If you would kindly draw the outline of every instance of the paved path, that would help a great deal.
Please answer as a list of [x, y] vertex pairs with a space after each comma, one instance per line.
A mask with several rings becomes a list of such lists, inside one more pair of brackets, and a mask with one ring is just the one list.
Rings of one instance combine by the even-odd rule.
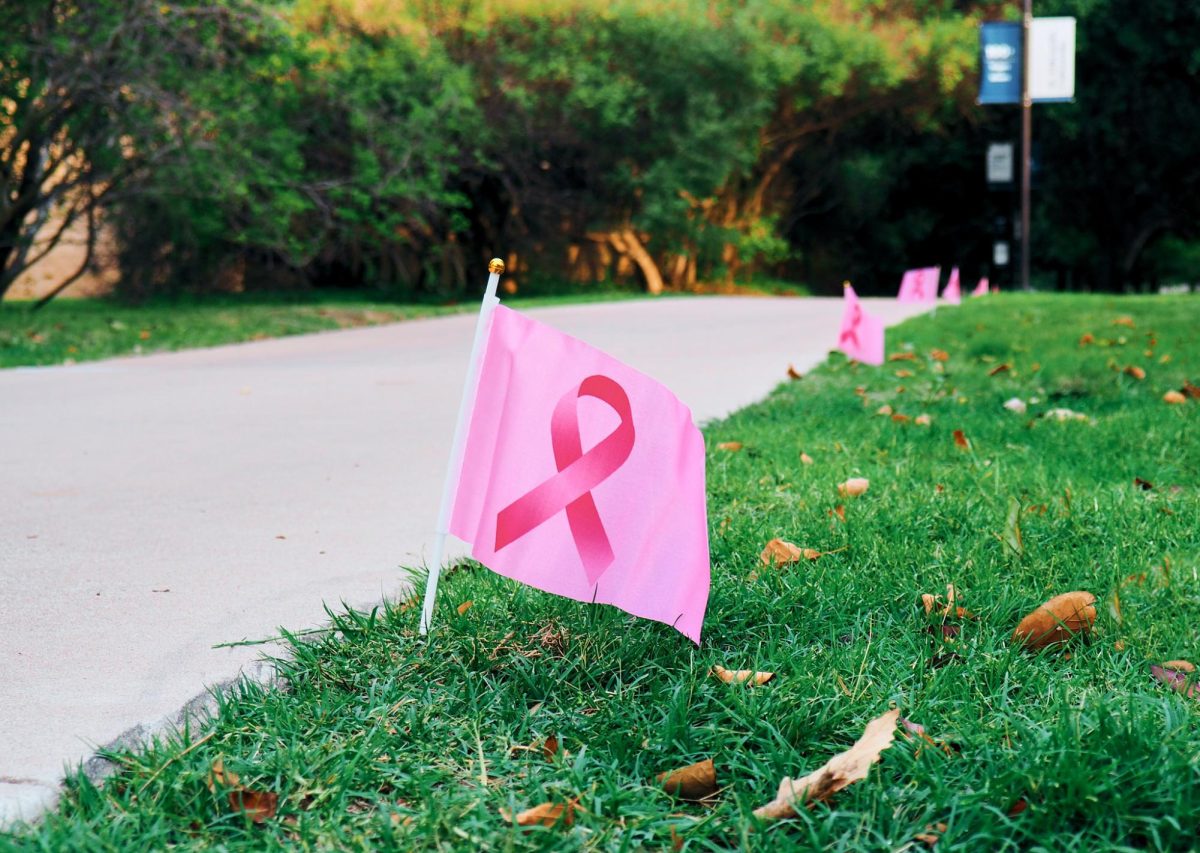
[[[62, 772], [134, 726], [163, 720], [209, 686], [232, 678], [261, 655], [262, 647], [212, 649], [213, 643], [271, 636], [280, 624], [297, 629], [323, 622], [322, 601], [367, 606], [399, 591], [405, 565], [421, 564], [433, 524], [474, 318], [459, 316], [202, 350], [63, 367], [0, 371], [0, 819], [33, 815], [53, 801]], [[840, 300], [701, 298], [597, 304], [536, 310], [538, 318], [602, 348], [669, 385], [703, 422], [764, 397], [784, 376], [789, 361], [804, 370], [825, 356], [840, 313]], [[871, 306], [891, 322], [916, 311], [889, 300]]]

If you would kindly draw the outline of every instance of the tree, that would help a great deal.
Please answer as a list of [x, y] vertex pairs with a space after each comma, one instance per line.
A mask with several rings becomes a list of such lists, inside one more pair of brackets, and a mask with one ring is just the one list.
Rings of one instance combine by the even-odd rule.
[[0, 146], [0, 297], [18, 276], [52, 252], [73, 225], [86, 222], [87, 250], [83, 265], [55, 288], [54, 296], [82, 274], [93, 261], [101, 211], [117, 209], [196, 151], [221, 149], [220, 137], [212, 135], [212, 114], [193, 95], [210, 75], [238, 68], [241, 54], [271, 29], [260, 5], [247, 0], [51, 0], [4, 4], [0, 19]]

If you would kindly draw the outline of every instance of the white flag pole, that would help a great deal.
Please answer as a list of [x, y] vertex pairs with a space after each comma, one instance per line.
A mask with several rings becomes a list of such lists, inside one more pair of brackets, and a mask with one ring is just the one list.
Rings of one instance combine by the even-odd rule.
[[494, 257], [488, 264], [489, 276], [478, 317], [450, 454], [443, 489], [420, 623], [420, 634], [425, 637], [430, 627], [448, 532], [453, 499], [456, 492], [463, 462], [464, 446], [468, 424], [473, 407], [478, 377], [481, 352], [490, 314], [500, 301], [496, 294], [500, 275], [506, 270], [503, 260]]

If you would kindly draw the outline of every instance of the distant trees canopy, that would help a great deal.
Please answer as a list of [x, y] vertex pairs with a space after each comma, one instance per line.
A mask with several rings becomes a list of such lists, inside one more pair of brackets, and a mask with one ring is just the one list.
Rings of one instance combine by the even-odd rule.
[[[1015, 109], [976, 107], [977, 22], [1014, 13], [1014, 3], [941, 0], [529, 0], [396, 3], [385, 0], [48, 0], [4, 5], [0, 15], [0, 273], [0, 294], [73, 223], [110, 227], [125, 293], [237, 286], [374, 285], [398, 295], [456, 297], [475, 285], [487, 257], [503, 254], [523, 287], [618, 281], [658, 290], [763, 274], [796, 279], [821, 289], [851, 277], [866, 289], [892, 290], [904, 265], [939, 262], [983, 270], [1003, 200], [988, 195], [982, 175], [986, 142], [1013, 134]], [[1081, 18], [1078, 103], [1037, 108], [1036, 268], [1074, 286], [1114, 288], [1162, 271], [1150, 267], [1193, 258], [1199, 161], [1188, 149], [1200, 126], [1200, 86], [1194, 45], [1200, 42], [1200, 10], [1168, 0], [1041, 0], [1038, 14], [1074, 14]]]

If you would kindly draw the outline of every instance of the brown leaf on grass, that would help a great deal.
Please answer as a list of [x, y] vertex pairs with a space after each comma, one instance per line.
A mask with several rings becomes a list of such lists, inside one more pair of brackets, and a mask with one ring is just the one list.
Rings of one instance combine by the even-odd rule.
[[465, 614], [473, 605], [473, 600], [467, 600], [462, 603], [456, 608], [459, 615]]
[[895, 376], [898, 378], [910, 378], [914, 375], [912, 371], [905, 369], [895, 370]]
[[1146, 376], [1145, 370], [1140, 367], [1133, 365], [1129, 365], [1124, 368], [1124, 373], [1139, 381], [1144, 380]]
[[745, 683], [751, 686], [761, 686], [773, 679], [775, 673], [750, 670], [729, 670], [715, 664], [710, 671], [713, 676], [726, 683]]
[[700, 801], [714, 794], [718, 788], [714, 763], [711, 758], [673, 771], [664, 771], [655, 777], [668, 794], [685, 800]]
[[953, 438], [955, 446], [961, 450], [969, 450], [971, 446], [969, 441], [961, 429], [957, 429], [953, 431]]
[[1152, 484], [1140, 477], [1134, 477], [1134, 485], [1144, 490], [1151, 490], [1154, 488]]
[[890, 416], [893, 414], [893, 410], [891, 406], [887, 404], [883, 404], [878, 410], [877, 408], [876, 414], [880, 416]]
[[988, 375], [993, 377], [1001, 373], [1011, 370], [1011, 365], [1007, 363], [1001, 363], [989, 371]]
[[237, 774], [224, 768], [223, 761], [223, 756], [218, 755], [213, 764], [207, 779], [206, 784], [210, 792], [215, 792], [218, 786], [224, 787], [238, 785], [240, 780]]
[[838, 494], [844, 497], [856, 497], [865, 493], [869, 488], [869, 480], [865, 478], [851, 478], [837, 485]]
[[1117, 318], [1112, 321], [1112, 325], [1132, 328], [1136, 328], [1134, 320], [1128, 314]]
[[526, 827], [539, 825], [553, 828], [561, 820], [564, 826], [569, 826], [573, 824], [575, 810], [579, 808], [577, 799], [572, 799], [564, 803], [558, 803], [546, 802], [525, 810], [514, 816], [504, 808], [499, 809], [504, 819], [518, 826]]
[[673, 824], [670, 828], [670, 836], [672, 844], [672, 850], [677, 852], [682, 850], [684, 843], [683, 837], [678, 834], [675, 826]]
[[868, 723], [861, 738], [847, 750], [835, 756], [821, 768], [800, 779], [783, 778], [774, 800], [754, 811], [755, 817], [777, 819], [795, 817], [799, 806], [828, 800], [831, 796], [854, 782], [866, 778], [872, 765], [880, 760], [882, 751], [890, 747], [894, 741], [899, 710], [894, 709]]
[[718, 450], [732, 452], [741, 450], [743, 446], [742, 442], [735, 441], [720, 442], [716, 446]]
[[764, 565], [770, 567], [779, 567], [793, 564], [799, 562], [804, 555], [802, 549], [792, 543], [778, 538], [769, 541], [760, 555], [760, 562]]
[[905, 414], [896, 413], [891, 416], [891, 420], [894, 422], [901, 423], [908, 422], [911, 418]]
[[844, 505], [838, 504], [832, 511], [835, 516], [844, 524], [846, 521], [846, 513]]
[[274, 792], [245, 789], [239, 789], [228, 793], [228, 802], [232, 810], [243, 812], [253, 823], [260, 824], [272, 818], [276, 815], [278, 803], [278, 794]]
[[804, 376], [796, 370], [793, 365], [789, 363], [787, 370], [787, 376], [792, 380], [801, 380]]
[[941, 822], [934, 824], [926, 824], [924, 832], [913, 835], [914, 840], [920, 841], [933, 848], [940, 839], [941, 835], [947, 831], [948, 826], [945, 822]]
[[894, 353], [889, 356], [888, 360], [892, 362], [903, 361], [916, 361], [917, 357], [914, 353], [908, 352], [901, 352], [897, 353]]
[[867, 388], [864, 386], [855, 386], [854, 393], [858, 396], [865, 397], [867, 393]]
[[1028, 650], [1035, 650], [1066, 642], [1072, 635], [1089, 633], [1096, 619], [1095, 596], [1088, 591], [1074, 591], [1055, 596], [1029, 614], [1019, 623], [1012, 636], [1012, 641], [1020, 644]]
[[548, 761], [552, 760], [556, 756], [559, 751], [559, 742], [556, 736], [552, 734], [545, 739], [542, 745], [542, 753], [544, 758]]
[[1185, 380], [1184, 384], [1180, 390], [1181, 393], [1188, 397], [1195, 399], [1200, 399], [1200, 387], [1197, 386], [1189, 381]]
[[1095, 337], [1090, 333], [1084, 333], [1079, 340], [1079, 345], [1084, 346], [1095, 343]]
[[948, 361], [949, 355], [946, 351], [936, 348], [931, 351], [931, 358], [935, 360], [935, 361], [944, 362]]
[[1010, 807], [1007, 813], [1009, 817], [1014, 817], [1025, 811], [1028, 807], [1027, 801], [1023, 798], [1019, 798]]
[[1164, 662], [1162, 665], [1165, 668], [1177, 670], [1192, 673], [1196, 671], [1196, 666], [1187, 660], [1179, 659]]
[[932, 422], [931, 416], [925, 413], [924, 413], [917, 416], [914, 420], [914, 424], [921, 426], [930, 426]]
[[801, 463], [806, 465], [810, 465], [814, 464], [814, 460], [811, 456], [804, 452], [800, 453], [800, 459]]
[[1168, 404], [1175, 405], [1186, 403], [1187, 397], [1182, 393], [1175, 390], [1168, 390], [1163, 396], [1163, 401]]
[[1151, 665], [1150, 669], [1152, 677], [1171, 688], [1175, 691], [1190, 698], [1200, 696], [1200, 685], [1194, 681], [1194, 669], [1172, 668], [1170, 664], [1189, 663], [1185, 661], [1173, 661], [1161, 666]]

